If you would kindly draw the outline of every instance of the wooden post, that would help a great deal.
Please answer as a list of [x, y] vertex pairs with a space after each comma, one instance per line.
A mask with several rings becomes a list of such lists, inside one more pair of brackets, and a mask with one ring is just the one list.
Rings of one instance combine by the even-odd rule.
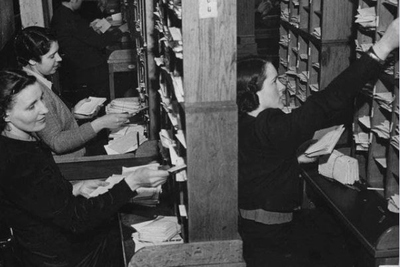
[[0, 1], [0, 49], [2, 49], [6, 43], [7, 43], [13, 34], [15, 30], [14, 17], [13, 5], [13, 1], [11, 0], [4, 0]]
[[33, 1], [31, 0], [19, 0], [21, 18], [22, 26], [23, 28], [31, 26], [49, 27], [52, 11], [51, 9], [52, 5], [50, 0]]
[[238, 57], [249, 55], [257, 55], [257, 45], [255, 41], [255, 0], [237, 0], [237, 22], [238, 20], [237, 27], [237, 43]]

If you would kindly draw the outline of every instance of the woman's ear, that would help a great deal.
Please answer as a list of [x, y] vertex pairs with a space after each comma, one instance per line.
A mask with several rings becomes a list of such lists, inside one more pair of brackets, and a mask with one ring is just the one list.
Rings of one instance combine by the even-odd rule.
[[6, 113], [4, 117], [4, 121], [7, 122], [7, 123], [11, 121], [10, 118], [9, 113]]
[[29, 65], [33, 65], [32, 66], [37, 64], [38, 63], [34, 60], [31, 59], [28, 61]]

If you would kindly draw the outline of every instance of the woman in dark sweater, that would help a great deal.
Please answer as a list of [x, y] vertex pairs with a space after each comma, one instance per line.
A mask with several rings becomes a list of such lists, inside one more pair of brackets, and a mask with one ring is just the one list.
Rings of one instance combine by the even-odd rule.
[[13, 228], [15, 238], [21, 253], [20, 258], [25, 266], [50, 266], [54, 267], [69, 266], [123, 266], [121, 241], [117, 229], [110, 219], [118, 210], [122, 206], [137, 194], [136, 190], [140, 187], [155, 187], [164, 183], [168, 175], [167, 171], [155, 170], [147, 168], [140, 168], [112, 187], [108, 192], [93, 198], [87, 199], [81, 196], [74, 196], [71, 183], [64, 179], [54, 160], [50, 149], [36, 138], [35, 133], [45, 127], [47, 109], [43, 101], [43, 92], [35, 77], [29, 76], [23, 71], [0, 71], [0, 221]]
[[239, 61], [237, 68], [237, 100], [239, 111], [239, 196], [240, 220], [239, 228], [244, 242], [244, 256], [250, 266], [265, 266], [249, 261], [252, 257], [251, 252], [268, 243], [280, 242], [284, 239], [292, 220], [294, 209], [298, 207], [300, 198], [299, 164], [302, 160], [312, 161], [304, 156], [298, 157], [298, 148], [306, 141], [311, 139], [315, 131], [329, 126], [345, 108], [350, 106], [355, 97], [360, 90], [368, 81], [377, 77], [382, 69], [382, 63], [393, 49], [397, 48], [399, 43], [398, 27], [399, 22], [397, 18], [388, 28], [386, 32], [378, 42], [364, 55], [343, 72], [327, 86], [324, 90], [314, 94], [300, 107], [287, 114], [282, 111], [283, 105], [282, 93], [284, 86], [279, 82], [276, 70], [272, 63], [258, 58], [250, 58]]

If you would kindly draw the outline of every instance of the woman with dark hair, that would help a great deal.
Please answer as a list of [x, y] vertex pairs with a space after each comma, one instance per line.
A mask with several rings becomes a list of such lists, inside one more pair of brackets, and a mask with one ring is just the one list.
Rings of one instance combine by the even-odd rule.
[[[288, 240], [288, 235], [293, 217], [293, 212], [299, 205], [300, 196], [299, 163], [314, 160], [303, 156], [299, 156], [298, 149], [306, 141], [311, 139], [315, 131], [329, 126], [345, 108], [349, 107], [357, 94], [368, 81], [377, 77], [382, 69], [382, 63], [393, 49], [397, 48], [399, 44], [399, 20], [395, 19], [382, 37], [369, 51], [344, 71], [323, 90], [314, 94], [301, 106], [288, 114], [282, 111], [283, 105], [282, 91], [284, 87], [279, 81], [276, 69], [271, 62], [258, 58], [240, 59], [237, 65], [237, 101], [239, 113], [239, 198], [240, 220], [239, 228], [244, 244], [244, 256], [249, 266], [272, 266], [273, 262], [268, 262], [268, 258], [264, 258], [258, 263], [254, 251], [261, 251], [285, 244], [284, 240]], [[276, 266], [284, 266], [284, 255]]]
[[110, 220], [122, 205], [126, 203], [137, 194], [136, 190], [140, 187], [157, 187], [166, 181], [169, 172], [143, 167], [130, 174], [104, 194], [89, 199], [72, 195], [72, 185], [64, 179], [48, 147], [36, 138], [35, 133], [46, 127], [46, 120], [48, 111], [43, 100], [44, 93], [34, 77], [28, 75], [22, 71], [0, 71], [0, 220], [12, 229], [20, 255], [19, 259], [27, 266], [50, 266], [54, 267], [79, 266], [124, 266], [122, 258], [122, 242], [119, 237], [118, 224], [114, 221]]
[[35, 76], [42, 88], [44, 93], [44, 100], [49, 110], [46, 116], [47, 123], [45, 128], [36, 134], [50, 147], [55, 154], [70, 157], [79, 157], [85, 155], [85, 144], [92, 139], [103, 129], [114, 129], [122, 126], [129, 121], [129, 114], [108, 114], [101, 117], [97, 118], [90, 122], [84, 123], [79, 126], [75, 119], [87, 119], [91, 117], [75, 114], [73, 110], [79, 108], [79, 106], [90, 100], [86, 99], [79, 101], [71, 111], [55, 92], [52, 91], [53, 86], [52, 82], [47, 79], [48, 76], [54, 74], [60, 65], [62, 60], [58, 52], [59, 47], [57, 41], [48, 29], [40, 27], [32, 26], [24, 29], [17, 35], [14, 45], [18, 62], [23, 66], [23, 70], [29, 74]]
[[100, 34], [90, 27], [90, 23], [78, 13], [82, 5], [83, 0], [61, 0], [61, 4], [55, 11], [51, 21], [51, 28], [55, 33], [58, 40], [65, 59], [68, 63], [69, 72], [74, 80], [75, 85], [81, 88], [77, 90], [78, 95], [83, 87], [92, 95], [109, 98], [109, 80], [107, 58], [108, 60], [109, 53], [105, 47], [115, 44], [122, 38], [123, 34], [119, 28], [111, 27], [105, 32]]

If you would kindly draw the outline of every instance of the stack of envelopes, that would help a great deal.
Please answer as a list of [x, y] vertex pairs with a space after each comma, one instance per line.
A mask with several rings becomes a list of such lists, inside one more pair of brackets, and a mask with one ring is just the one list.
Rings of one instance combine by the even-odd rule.
[[322, 158], [320, 160], [318, 170], [321, 175], [334, 179], [338, 181], [343, 184], [353, 185], [357, 181], [359, 181], [359, 168], [357, 159], [353, 158], [342, 153], [334, 149], [333, 151], [327, 160]]

